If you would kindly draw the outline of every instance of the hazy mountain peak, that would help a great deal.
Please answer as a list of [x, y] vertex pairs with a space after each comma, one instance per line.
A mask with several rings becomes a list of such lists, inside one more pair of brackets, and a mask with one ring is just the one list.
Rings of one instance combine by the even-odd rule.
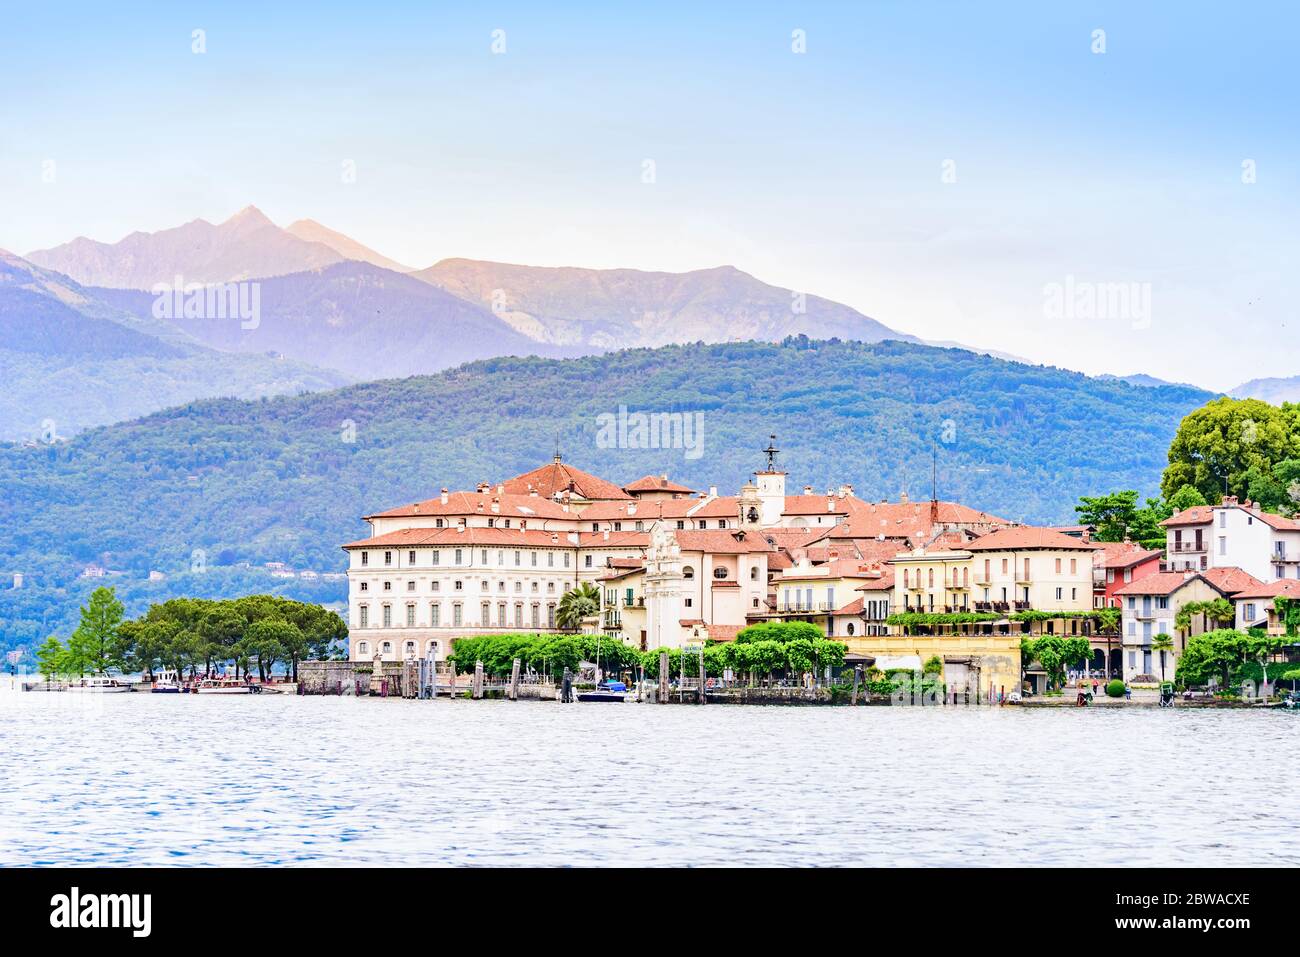
[[471, 302], [482, 305], [533, 341], [604, 350], [697, 341], [780, 340], [792, 334], [873, 342], [888, 339], [916, 341], [914, 337], [897, 332], [847, 306], [765, 283], [729, 264], [680, 273], [622, 268], [536, 267], [452, 257], [411, 275]]
[[30, 253], [27, 258], [38, 265], [64, 274], [84, 285], [112, 288], [147, 289], [159, 283], [172, 283], [178, 275], [186, 282], [216, 283], [282, 275], [319, 268], [346, 258], [329, 246], [299, 238], [276, 226], [256, 206], [248, 206], [217, 226], [201, 219], [152, 233], [136, 232], [115, 243], [104, 243], [80, 237], [60, 246]]
[[[274, 223], [259, 209], [253, 205], [248, 205], [236, 213], [223, 223], [222, 226], [259, 227], [275, 227]], [[201, 219], [195, 222], [203, 222]]]
[[347, 259], [365, 262], [398, 272], [408, 273], [413, 271], [412, 267], [406, 266], [387, 257], [341, 233], [328, 228], [316, 221], [304, 218], [296, 221], [285, 228], [287, 232], [305, 241], [322, 244], [328, 247]]

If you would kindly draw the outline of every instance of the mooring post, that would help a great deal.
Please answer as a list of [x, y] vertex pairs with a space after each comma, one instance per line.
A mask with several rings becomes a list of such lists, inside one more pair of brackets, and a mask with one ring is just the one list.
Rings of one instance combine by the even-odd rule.
[[862, 673], [861, 665], [855, 665], [854, 672], [852, 690], [851, 703], [854, 707], [858, 704], [859, 686]]
[[698, 703], [702, 705], [706, 703], [705, 689], [706, 673], [703, 651], [701, 650], [699, 661], [699, 678]]
[[667, 703], [669, 692], [669, 679], [668, 675], [669, 661], [669, 655], [665, 652], [661, 652], [659, 658], [659, 684], [658, 703]]
[[517, 700], [519, 691], [521, 661], [519, 658], [514, 658], [512, 664], [512, 671], [509, 696], [511, 700]]
[[476, 662], [473, 680], [473, 688], [472, 692], [474, 700], [483, 698], [483, 664], [481, 660]]

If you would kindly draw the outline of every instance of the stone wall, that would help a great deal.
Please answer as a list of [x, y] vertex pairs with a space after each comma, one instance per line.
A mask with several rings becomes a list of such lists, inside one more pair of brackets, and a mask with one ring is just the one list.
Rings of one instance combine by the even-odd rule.
[[[369, 694], [373, 665], [368, 662], [338, 661], [308, 661], [300, 663], [298, 669], [299, 693], [308, 695]], [[383, 677], [388, 680], [388, 696], [401, 696], [404, 662], [383, 662]]]

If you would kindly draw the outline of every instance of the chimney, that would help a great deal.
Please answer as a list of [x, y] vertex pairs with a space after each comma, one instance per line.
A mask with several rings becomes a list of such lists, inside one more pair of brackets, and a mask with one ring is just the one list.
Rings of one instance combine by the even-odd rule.
[[529, 488], [529, 497], [538, 497], [538, 490], [530, 485]]
[[499, 495], [505, 493], [504, 483], [499, 483], [497, 487], [497, 492]]
[[603, 537], [604, 541], [608, 541], [610, 533], [608, 528], [606, 528], [603, 533]]
[[441, 504], [445, 505], [448, 504], [449, 498], [449, 494], [448, 489], [442, 487], [440, 498]]
[[419, 514], [420, 510], [420, 503], [416, 502], [413, 506], [413, 514]]
[[709, 497], [712, 498], [717, 497], [717, 485], [709, 485]]
[[811, 485], [805, 485], [803, 488], [803, 493], [805, 496], [809, 496], [813, 494], [813, 490]]

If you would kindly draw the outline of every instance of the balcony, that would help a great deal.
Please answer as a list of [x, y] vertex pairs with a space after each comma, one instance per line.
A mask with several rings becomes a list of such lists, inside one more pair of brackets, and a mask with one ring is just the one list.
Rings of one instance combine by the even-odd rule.
[[1198, 543], [1192, 542], [1175, 542], [1172, 547], [1172, 551], [1178, 553], [1201, 553], [1207, 551], [1205, 542]]
[[629, 598], [625, 596], [622, 600], [622, 606], [625, 608], [641, 608], [645, 607], [645, 598], [642, 596], [638, 596]]

